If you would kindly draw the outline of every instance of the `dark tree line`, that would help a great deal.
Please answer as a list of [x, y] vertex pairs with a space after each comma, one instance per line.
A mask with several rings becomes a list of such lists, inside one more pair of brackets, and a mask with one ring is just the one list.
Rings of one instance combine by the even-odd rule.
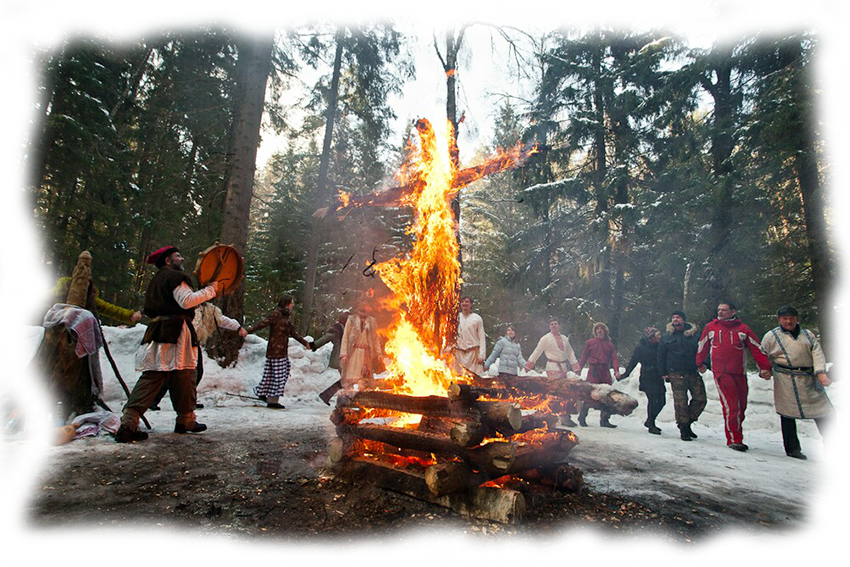
[[505, 103], [498, 122], [497, 144], [506, 143], [505, 136], [540, 141], [552, 149], [525, 169], [482, 184], [477, 196], [469, 196], [467, 239], [476, 242], [478, 262], [467, 264], [466, 280], [476, 283], [492, 328], [509, 320], [519, 324], [528, 338], [546, 330], [543, 313], [559, 314], [568, 320], [577, 337], [588, 337], [593, 321], [606, 321], [622, 347], [634, 345], [645, 325], [662, 325], [673, 308], [683, 308], [700, 324], [712, 318], [718, 301], [733, 300], [753, 327], [762, 332], [775, 325], [776, 307], [791, 302], [805, 313], [804, 323], [821, 329], [829, 323], [828, 296], [835, 272], [828, 237], [817, 131], [812, 117], [816, 88], [809, 70], [816, 48], [815, 38], [802, 34], [779, 37], [750, 37], [704, 50], [689, 48], [682, 40], [659, 33], [636, 33], [600, 29], [581, 34], [564, 30], [548, 35], [536, 55], [540, 78], [536, 100], [520, 108]]
[[[543, 143], [548, 150], [521, 168], [475, 183], [460, 194], [464, 291], [474, 295], [493, 339], [508, 320], [519, 325], [521, 337], [543, 333], [547, 314], [562, 315], [577, 337], [588, 333], [593, 321], [605, 320], [622, 349], [633, 344], [643, 326], [662, 323], [671, 309], [682, 307], [697, 321], [706, 322], [720, 299], [733, 299], [757, 331], [770, 327], [776, 306], [789, 301], [805, 312], [804, 323], [822, 328], [828, 323], [828, 298], [835, 271], [828, 235], [821, 146], [814, 118], [817, 87], [809, 70], [818, 44], [809, 34], [746, 38], [700, 50], [669, 34], [600, 29], [584, 32], [557, 30], [527, 42], [530, 52], [515, 68], [536, 83], [533, 99], [494, 107], [494, 139], [476, 152], [481, 159], [518, 141]], [[97, 39], [74, 40], [44, 59], [41, 135], [30, 151], [34, 216], [47, 235], [44, 259], [59, 276], [67, 275], [82, 248], [93, 251], [95, 280], [105, 299], [137, 308], [151, 271], [143, 262], [147, 252], [177, 242], [191, 267], [197, 253], [219, 238], [244, 250], [247, 270], [243, 291], [221, 303], [227, 314], [254, 321], [286, 292], [299, 299], [297, 317], [304, 332], [318, 333], [341, 308], [351, 308], [360, 292], [382, 288], [367, 266], [404, 252], [410, 243], [404, 229], [412, 212], [404, 208], [358, 209], [343, 216], [314, 217], [312, 212], [333, 201], [340, 190], [360, 195], [390, 185], [412, 133], [391, 134], [392, 97], [413, 74], [407, 39], [390, 24], [314, 25], [279, 32], [276, 37], [247, 38], [219, 29], [166, 35], [117, 46]], [[446, 72], [447, 118], [462, 129], [463, 103], [457, 99], [459, 49], [468, 43], [467, 25], [434, 37], [434, 47]], [[265, 132], [286, 136], [287, 146], [255, 172], [256, 150]], [[222, 361], [233, 360], [238, 344], [218, 346]], [[517, 54], [523, 40], [501, 31]]]

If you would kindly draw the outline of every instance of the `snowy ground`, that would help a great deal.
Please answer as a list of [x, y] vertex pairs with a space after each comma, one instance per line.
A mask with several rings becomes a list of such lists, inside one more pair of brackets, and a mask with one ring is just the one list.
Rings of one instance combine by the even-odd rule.
[[[694, 428], [700, 439], [688, 443], [679, 441], [673, 418], [672, 394], [659, 418], [662, 436], [649, 435], [642, 425], [645, 415], [645, 397], [638, 391], [638, 371], [616, 386], [639, 400], [640, 406], [630, 417], [614, 416], [615, 430], [598, 428], [598, 413], [591, 411], [587, 428], [575, 427], [581, 444], [572, 451], [569, 461], [583, 470], [587, 485], [597, 492], [624, 495], [690, 518], [710, 517], [722, 523], [744, 526], [750, 535], [747, 546], [764, 546], [767, 554], [781, 553], [789, 559], [799, 552], [796, 547], [786, 547], [792, 540], [808, 541], [814, 528], [826, 535], [835, 529], [835, 511], [846, 509], [843, 480], [832, 474], [846, 458], [846, 450], [839, 446], [839, 430], [825, 452], [813, 422], [799, 422], [801, 442], [809, 460], [804, 462], [785, 457], [772, 401], [772, 383], [750, 375], [750, 401], [744, 428], [750, 451], [742, 454], [726, 448], [719, 403], [713, 381], [707, 374], [708, 407]], [[226, 437], [228, 429], [279, 430], [281, 439], [289, 438], [293, 430], [307, 430], [330, 436], [329, 410], [315, 395], [338, 378], [336, 371], [326, 369], [330, 345], [313, 354], [293, 341], [290, 348], [293, 370], [283, 401], [288, 410], [276, 412], [229, 394], [253, 395], [251, 390], [262, 374], [266, 340], [249, 335], [235, 367], [223, 369], [207, 359], [198, 399], [207, 405], [198, 418], [210, 426], [205, 438]], [[33, 418], [23, 432], [3, 439], [4, 489], [10, 497], [13, 529], [26, 523], [24, 512], [35, 476], [59, 460], [86, 454], [95, 463], [99, 455], [113, 454], [115, 445], [109, 437], [81, 440], [59, 447], [47, 447], [38, 435], [47, 431]], [[131, 329], [105, 328], [105, 334], [122, 375], [131, 389], [135, 381], [134, 354], [145, 328], [141, 326]], [[101, 356], [106, 402], [117, 411], [125, 398], [105, 357]], [[174, 416], [167, 397], [160, 412], [147, 413], [153, 427], [152, 437], [170, 435]], [[790, 540], [787, 532], [765, 539], [752, 533], [760, 525], [793, 527]], [[20, 354], [25, 359], [32, 357], [41, 336], [40, 327], [26, 328], [32, 351]], [[843, 383], [831, 385], [831, 398], [841, 414]], [[15, 399], [31, 392], [19, 384], [8, 388], [2, 395]], [[718, 541], [738, 543], [737, 528], [726, 532]], [[48, 403], [39, 410], [50, 410]]]

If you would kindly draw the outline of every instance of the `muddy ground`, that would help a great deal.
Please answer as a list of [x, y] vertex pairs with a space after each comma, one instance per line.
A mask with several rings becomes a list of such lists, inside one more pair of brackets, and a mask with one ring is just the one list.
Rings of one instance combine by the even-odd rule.
[[[678, 489], [672, 481], [664, 499], [647, 496], [633, 498], [604, 492], [604, 483], [593, 480], [604, 477], [608, 463], [594, 459], [592, 452], [575, 449], [568, 462], [582, 469], [586, 480], [583, 490], [573, 493], [533, 487], [526, 494], [528, 513], [522, 525], [505, 525], [461, 517], [449, 510], [366, 484], [352, 485], [333, 477], [325, 468], [329, 427], [321, 422], [288, 428], [283, 441], [279, 429], [241, 425], [235, 413], [225, 427], [214, 427], [199, 435], [180, 435], [159, 429], [145, 442], [120, 445], [105, 437], [84, 439], [51, 449], [49, 461], [41, 476], [29, 510], [29, 522], [34, 528], [73, 524], [80, 526], [174, 524], [207, 533], [218, 532], [265, 538], [307, 538], [317, 535], [348, 540], [393, 533], [412, 528], [437, 526], [468, 533], [537, 535], [560, 534], [575, 528], [593, 526], [609, 534], [651, 532], [677, 542], [700, 541], [725, 530], [759, 532], [796, 527], [804, 519], [805, 510], [779, 502], [731, 502], [728, 494], [695, 494], [684, 488], [671, 499], [669, 493]], [[634, 468], [635, 482], [640, 482], [640, 463], [630, 456], [618, 466]]]

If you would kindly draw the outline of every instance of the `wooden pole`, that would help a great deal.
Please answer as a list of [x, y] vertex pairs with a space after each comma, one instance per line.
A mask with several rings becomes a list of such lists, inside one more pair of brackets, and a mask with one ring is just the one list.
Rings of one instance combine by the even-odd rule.
[[[101, 334], [104, 351], [116, 377], [129, 400], [130, 392], [126, 384], [122, 378], [110, 351], [99, 320], [95, 317], [97, 322], [99, 331]], [[153, 429], [150, 424], [143, 414], [139, 416], [149, 430]]]

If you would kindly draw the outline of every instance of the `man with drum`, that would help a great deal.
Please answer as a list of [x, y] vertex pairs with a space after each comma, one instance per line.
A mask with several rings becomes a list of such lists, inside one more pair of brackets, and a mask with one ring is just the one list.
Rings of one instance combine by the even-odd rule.
[[136, 370], [143, 372], [135, 385], [123, 410], [120, 427], [115, 436], [117, 443], [146, 440], [149, 434], [138, 430], [138, 422], [155, 398], [162, 385], [167, 384], [176, 416], [175, 433], [198, 433], [207, 429], [206, 425], [198, 423], [195, 419], [196, 395], [195, 383], [198, 352], [198, 339], [192, 324], [195, 307], [215, 297], [219, 286], [218, 281], [213, 281], [199, 291], [193, 291], [189, 277], [184, 272], [184, 259], [176, 247], [166, 246], [150, 254], [146, 261], [160, 268], [146, 289], [143, 313], [152, 319], [136, 355]]

